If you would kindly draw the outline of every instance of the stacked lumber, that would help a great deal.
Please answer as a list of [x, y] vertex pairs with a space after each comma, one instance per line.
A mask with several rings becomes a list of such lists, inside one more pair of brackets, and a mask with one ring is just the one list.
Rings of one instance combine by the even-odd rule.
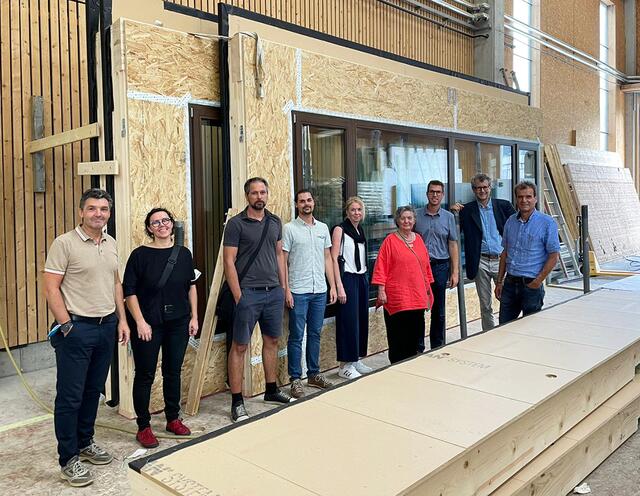
[[576, 218], [579, 214], [581, 205], [589, 205], [589, 235], [591, 246], [600, 265], [601, 264], [640, 254], [640, 220], [637, 215], [640, 203], [629, 169], [625, 169], [618, 153], [583, 149], [567, 145], [545, 145], [544, 150], [545, 160], [548, 165], [563, 215], [573, 238], [577, 240], [579, 235]]
[[[516, 491], [541, 481], [545, 467], [553, 467], [553, 487], [563, 487], [574, 482], [566, 475], [575, 463], [593, 464], [635, 430], [638, 408], [638, 384], [633, 380], [640, 357], [640, 330], [637, 325], [640, 314], [635, 293], [616, 290], [600, 290], [482, 334], [401, 363], [226, 430], [211, 434], [130, 464], [129, 474], [134, 494], [196, 494], [369, 495], [414, 494], [451, 496], [486, 495], [498, 490], [509, 491], [509, 483]], [[578, 456], [588, 444], [599, 453], [587, 462], [581, 462]]]

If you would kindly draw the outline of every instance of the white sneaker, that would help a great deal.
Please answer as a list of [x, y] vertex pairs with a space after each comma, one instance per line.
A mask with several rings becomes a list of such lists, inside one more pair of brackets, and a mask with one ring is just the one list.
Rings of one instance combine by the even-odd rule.
[[344, 366], [339, 368], [338, 375], [340, 377], [351, 380], [362, 376], [363, 375], [359, 373], [354, 366], [352, 362]]
[[374, 370], [372, 368], [366, 365], [361, 361], [358, 361], [354, 363], [354, 364], [356, 371], [361, 375], [370, 373]]

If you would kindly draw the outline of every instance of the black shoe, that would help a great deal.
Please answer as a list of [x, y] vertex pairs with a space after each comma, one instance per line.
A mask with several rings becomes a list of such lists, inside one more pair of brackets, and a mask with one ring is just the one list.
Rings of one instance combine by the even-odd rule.
[[234, 423], [242, 421], [249, 419], [249, 416], [245, 408], [244, 403], [239, 403], [234, 406], [232, 406], [231, 411], [231, 418]]
[[288, 404], [296, 400], [288, 394], [278, 389], [275, 393], [265, 393], [264, 398], [264, 402], [266, 403], [278, 405], [284, 404]]

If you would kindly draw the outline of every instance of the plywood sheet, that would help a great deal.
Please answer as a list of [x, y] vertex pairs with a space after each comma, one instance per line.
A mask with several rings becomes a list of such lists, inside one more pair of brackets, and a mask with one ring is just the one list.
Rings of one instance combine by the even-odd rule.
[[171, 97], [182, 97], [188, 94], [193, 98], [220, 102], [219, 73], [219, 51], [217, 39], [199, 37], [194, 35], [127, 20], [125, 21], [127, 82], [129, 91], [137, 91]]
[[[427, 378], [476, 390], [491, 393], [529, 403], [535, 403], [542, 400], [563, 386], [576, 379], [579, 373], [562, 369], [518, 361], [471, 351], [453, 348], [450, 346], [443, 350], [423, 355], [423, 359], [406, 361], [394, 367], [395, 371]], [[526, 382], [527, 387], [521, 387]]]
[[[467, 448], [528, 409], [531, 405], [525, 402], [419, 376], [400, 372], [390, 368], [374, 375], [366, 377], [360, 380], [357, 388], [339, 388], [322, 395], [318, 401], [372, 418], [460, 446]], [[443, 362], [443, 366], [456, 367], [453, 362]], [[482, 418], [484, 422], [477, 422], [477, 418]], [[380, 401], [380, 396], [384, 396], [385, 401]], [[457, 405], [452, 410], [451, 405]]]
[[[274, 473], [317, 494], [340, 494], [346, 490], [353, 495], [395, 494], [415, 481], [423, 474], [434, 469], [445, 460], [461, 452], [461, 448], [435, 439], [339, 408], [320, 403], [313, 404], [308, 401], [270, 418], [270, 428], [265, 429], [257, 423], [249, 424], [234, 432], [232, 436], [221, 436], [216, 444], [219, 449]], [[386, 454], [391, 446], [394, 452], [394, 463], [390, 466]], [[341, 469], [331, 469], [327, 454]], [[349, 469], [345, 470], [344, 459], [349, 460]], [[353, 475], [367, 473], [367, 477], [353, 477]], [[278, 455], [274, 456], [274, 446], [278, 446]], [[313, 429], [313, 442], [308, 442]], [[395, 477], [387, 476], [391, 470]]]
[[604, 166], [622, 168], [624, 164], [619, 153], [615, 152], [607, 151], [596, 149], [592, 149], [562, 144], [557, 144], [555, 147], [561, 164], [566, 164], [570, 163], [575, 164]]
[[589, 235], [592, 248], [599, 263], [604, 263], [621, 258], [640, 254], [640, 219], [637, 214], [640, 209], [640, 202], [629, 169], [604, 166], [597, 164], [581, 164], [567, 163], [566, 168], [579, 204], [589, 206]]
[[[634, 377], [638, 341], [624, 350], [613, 350], [520, 335], [500, 330], [495, 330], [465, 341], [496, 356], [509, 356], [490, 360], [490, 364], [514, 362], [510, 371], [522, 366], [528, 371], [545, 369], [537, 364], [558, 362], [561, 356], [579, 371], [558, 377], [558, 388], [541, 402], [531, 403], [507, 397], [509, 388], [489, 372], [484, 375], [499, 388], [490, 392], [440, 380], [444, 374], [462, 382], [461, 363], [452, 361], [434, 366], [435, 379], [400, 370], [401, 364], [350, 382], [338, 388], [278, 410], [266, 418], [243, 424], [221, 435], [195, 443], [161, 458], [161, 462], [178, 471], [176, 478], [194, 481], [211, 489], [219, 486], [218, 477], [228, 478], [228, 474], [210, 471], [204, 475], [195, 473], [193, 460], [208, 459], [209, 450], [227, 453], [230, 458], [242, 460], [317, 494], [330, 495], [347, 492], [351, 494], [439, 494], [450, 496], [464, 494], [488, 494], [602, 404]], [[239, 483], [247, 495], [253, 493], [253, 488], [242, 485], [252, 477], [247, 473]], [[423, 355], [415, 358], [412, 362], [439, 361]], [[510, 378], [526, 389], [517, 379], [526, 372], [514, 372]], [[613, 304], [611, 326], [616, 327], [615, 308]], [[503, 346], [506, 341], [515, 351], [507, 353]], [[456, 344], [441, 351], [464, 349]], [[589, 296], [579, 300], [586, 307], [589, 303]], [[344, 469], [344, 459], [349, 459], [349, 470]], [[471, 353], [460, 353], [460, 357], [472, 357]], [[539, 394], [544, 396], [548, 392], [540, 387]]]
[[[470, 338], [466, 340], [452, 344], [449, 348], [473, 351], [480, 353], [552, 367], [582, 373], [589, 371], [594, 365], [611, 357], [611, 350], [581, 344], [571, 343], [513, 333], [509, 332], [509, 324], [484, 335]], [[549, 324], [555, 326], [559, 333], [571, 324], [564, 321], [550, 321]]]

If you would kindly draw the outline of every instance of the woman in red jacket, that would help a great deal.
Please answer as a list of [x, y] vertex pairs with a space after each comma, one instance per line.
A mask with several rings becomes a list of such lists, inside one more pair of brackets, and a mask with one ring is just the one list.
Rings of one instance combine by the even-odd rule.
[[422, 238], [412, 231], [416, 221], [415, 212], [412, 206], [404, 206], [397, 209], [394, 219], [398, 229], [386, 237], [380, 248], [371, 283], [378, 286], [378, 303], [384, 307], [384, 314], [389, 350], [389, 359], [392, 364], [416, 355], [418, 351], [419, 337], [425, 335], [425, 311], [431, 308], [433, 301], [430, 285], [434, 280], [429, 261], [429, 256]]

